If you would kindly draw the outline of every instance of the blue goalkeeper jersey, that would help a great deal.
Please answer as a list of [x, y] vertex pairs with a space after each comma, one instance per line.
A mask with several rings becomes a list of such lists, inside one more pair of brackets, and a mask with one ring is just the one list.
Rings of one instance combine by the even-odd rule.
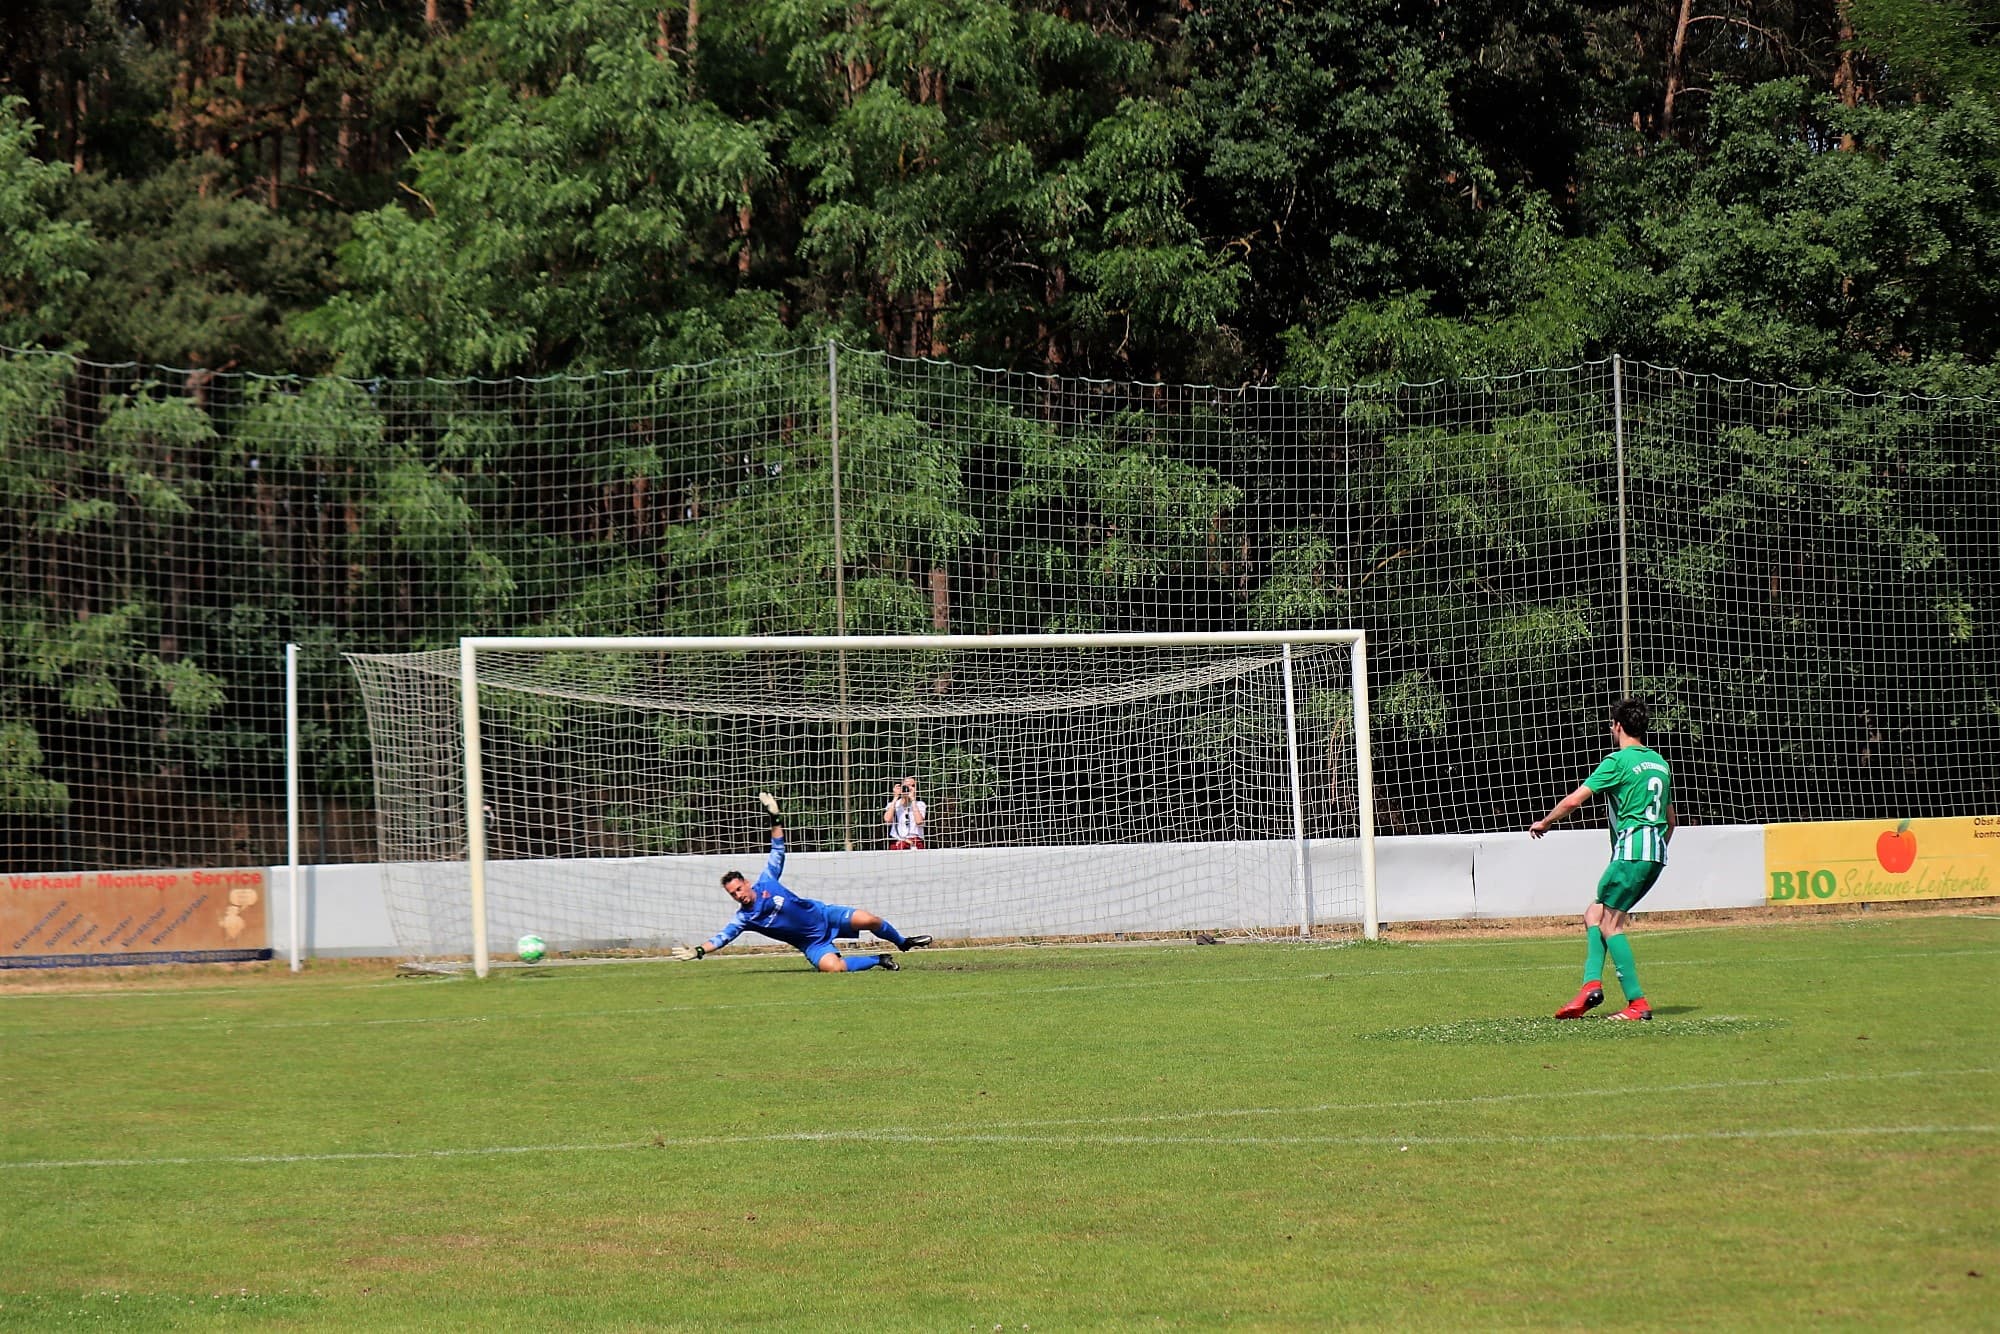
[[823, 904], [793, 894], [780, 880], [785, 860], [784, 838], [774, 836], [766, 868], [754, 886], [755, 900], [752, 906], [741, 908], [722, 929], [706, 941], [708, 951], [725, 947], [747, 929], [802, 950], [829, 937], [829, 922]]

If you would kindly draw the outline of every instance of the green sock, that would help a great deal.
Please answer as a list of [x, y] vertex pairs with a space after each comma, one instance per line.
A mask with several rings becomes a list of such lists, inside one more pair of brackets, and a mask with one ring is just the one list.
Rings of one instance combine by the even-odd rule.
[[1594, 925], [1587, 927], [1587, 956], [1583, 979], [1585, 983], [1601, 981], [1606, 953], [1606, 941], [1600, 927]]
[[1607, 939], [1606, 946], [1613, 962], [1622, 989], [1628, 1002], [1639, 999], [1644, 995], [1638, 980], [1634, 957], [1628, 938], [1621, 932]]

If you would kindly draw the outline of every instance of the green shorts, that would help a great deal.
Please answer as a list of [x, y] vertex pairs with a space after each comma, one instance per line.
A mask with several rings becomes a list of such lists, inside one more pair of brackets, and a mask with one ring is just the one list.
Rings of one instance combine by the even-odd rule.
[[1613, 860], [1607, 866], [1599, 882], [1595, 901], [1608, 908], [1628, 913], [1650, 890], [1661, 874], [1663, 862]]

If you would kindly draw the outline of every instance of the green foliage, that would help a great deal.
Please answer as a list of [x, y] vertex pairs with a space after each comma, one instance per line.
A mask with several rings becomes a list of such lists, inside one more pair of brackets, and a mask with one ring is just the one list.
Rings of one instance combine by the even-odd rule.
[[535, 371], [567, 366], [658, 365], [757, 341], [773, 315], [767, 299], [734, 299], [717, 285], [732, 219], [772, 172], [770, 124], [733, 121], [696, 93], [684, 66], [656, 43], [655, 7], [632, 0], [581, 0], [561, 6], [522, 4], [484, 7], [464, 38], [468, 51], [494, 66], [495, 78], [459, 89], [451, 107], [457, 119], [448, 145], [413, 158], [412, 208], [397, 203], [358, 220], [341, 260], [351, 287], [301, 323], [346, 365], [369, 371]]
[[1134, 344], [1168, 350], [1220, 335], [1237, 307], [1250, 271], [1234, 251], [1216, 251], [1204, 242], [1187, 213], [1188, 190], [1183, 163], [1203, 128], [1184, 100], [1166, 103], [1128, 99], [1090, 130], [1090, 144], [1075, 175], [1090, 197], [1098, 199], [1101, 221], [1065, 254], [1073, 271], [1090, 285], [1072, 304], [1073, 318], [1097, 340], [1113, 340], [1130, 360]]
[[496, 615], [508, 604], [518, 575], [498, 546], [509, 534], [488, 532], [477, 503], [485, 498], [483, 473], [501, 462], [484, 451], [471, 459], [449, 416], [437, 450], [423, 437], [392, 431], [387, 418], [401, 405], [354, 381], [323, 379], [303, 382], [251, 382], [219, 453], [220, 464], [250, 475], [259, 496], [276, 484], [310, 491], [287, 499], [313, 512], [340, 515], [338, 524], [305, 525], [304, 540], [262, 552], [262, 568], [252, 576], [257, 597], [284, 596], [307, 624], [330, 622], [372, 627], [365, 633], [379, 636], [390, 626], [391, 643], [428, 646], [433, 634], [454, 640], [466, 618]]
[[[153, 719], [152, 760], [164, 766], [192, 758], [236, 766], [241, 754], [219, 742], [216, 723], [229, 704], [229, 679], [180, 648], [176, 629], [187, 564], [209, 490], [204, 478], [215, 437], [208, 417], [185, 398], [155, 396], [156, 386], [143, 385], [107, 403], [91, 453], [51, 448], [47, 422], [62, 409], [69, 365], [59, 358], [21, 359], [4, 362], [5, 467], [0, 482], [16, 503], [0, 533], [0, 567], [17, 591], [0, 609], [0, 707], [19, 722], [7, 731], [2, 806], [15, 810], [54, 812], [68, 805], [69, 783], [45, 771], [41, 727], [89, 731], [121, 713], [141, 713]], [[98, 760], [97, 770], [146, 761], [125, 753]]]
[[98, 431], [104, 469], [117, 483], [130, 507], [149, 525], [166, 524], [192, 516], [205, 486], [198, 466], [217, 439], [212, 423], [196, 404], [181, 397], [154, 397], [150, 384], [113, 402]]
[[68, 786], [42, 773], [43, 756], [36, 729], [25, 721], [10, 720], [0, 723], [0, 812], [38, 814], [63, 811], [71, 802]]
[[1642, 347], [1661, 285], [1635, 246], [1619, 233], [1566, 239], [1552, 210], [1534, 205], [1518, 215], [1502, 212], [1491, 221], [1477, 248], [1476, 304], [1456, 315], [1442, 312], [1437, 295], [1425, 290], [1347, 306], [1330, 324], [1288, 330], [1285, 380], [1298, 384], [1343, 385], [1389, 378], [1420, 382], [1477, 375], [1503, 374], [1527, 367], [1564, 365]]
[[1913, 383], [1955, 362], [1986, 363], [2000, 348], [2000, 109], [1973, 99], [1943, 107], [1847, 108], [1794, 82], [1778, 82], [1741, 93], [1719, 92], [1710, 118], [1712, 142], [1700, 156], [1670, 152], [1657, 161], [1652, 179], [1667, 202], [1637, 229], [1661, 277], [1662, 303], [1651, 342], [1662, 357], [1790, 382]]
[[1607, 173], [1588, 215], [1616, 223], [1594, 237], [1563, 237], [1555, 214], [1538, 206], [1495, 219], [1478, 248], [1477, 305], [1453, 314], [1438, 295], [1422, 290], [1352, 306], [1327, 323], [1289, 331], [1287, 380], [1335, 385], [1378, 377], [1424, 380], [1572, 362], [1617, 353], [1787, 382], [1970, 390], [1994, 383], [1988, 369], [2000, 339], [2000, 119], [1986, 101], [1848, 108], [1794, 80], [1716, 91], [1697, 145], [1665, 148], [1644, 159], [1629, 199], [1620, 172]]
[[[109, 520], [114, 509], [108, 501], [89, 506], [62, 494], [70, 467], [64, 452], [51, 446], [51, 428], [64, 407], [68, 368], [59, 358], [0, 360], [0, 518], [0, 568], [12, 593], [0, 606], [0, 712], [8, 721], [0, 740], [0, 809], [34, 812], [60, 811], [70, 802], [66, 785], [41, 771], [44, 755], [38, 726], [44, 709], [66, 705], [85, 708], [116, 692], [101, 675], [105, 660], [86, 655], [82, 681], [63, 691], [64, 670], [77, 637], [104, 623], [50, 626], [47, 606], [30, 591], [47, 583], [52, 567], [47, 543]], [[110, 657], [122, 655], [122, 647], [113, 643]]]
[[1410, 736], [1441, 741], [1450, 729], [1450, 712], [1447, 699], [1430, 672], [1422, 669], [1403, 673], [1393, 679], [1375, 702], [1371, 718], [1378, 719], [1383, 726]]
[[198, 183], [214, 164], [183, 161], [137, 181], [89, 175], [75, 185], [70, 214], [100, 240], [89, 266], [89, 301], [80, 304], [72, 324], [73, 335], [97, 357], [174, 366], [288, 368], [311, 365], [308, 357], [284, 327], [290, 312], [322, 301], [331, 287], [328, 256], [336, 224], [312, 218], [291, 218], [245, 199], [204, 192]]
[[1353, 595], [1337, 568], [1342, 549], [1330, 536], [1308, 528], [1292, 530], [1275, 535], [1268, 574], [1257, 590], [1247, 611], [1250, 624], [1257, 628], [1280, 628], [1296, 625], [1350, 625], [1354, 618], [1347, 613]]
[[33, 152], [37, 126], [26, 116], [26, 103], [16, 96], [0, 97], [0, 345], [21, 346], [65, 341], [70, 311], [86, 280], [88, 263], [97, 251], [89, 226], [59, 216], [70, 173], [60, 165], [38, 160]]
[[1166, 300], [1156, 274], [1103, 274], [1118, 290], [1109, 298], [1094, 290], [1093, 262], [1114, 263], [1129, 246], [1163, 246], [1197, 268], [1206, 267], [1168, 200], [1162, 217], [1146, 217], [1135, 147], [1118, 132], [1131, 123], [1120, 98], [1153, 77], [1150, 52], [1108, 24], [1086, 24], [1061, 11], [980, 0], [868, 8], [810, 0], [772, 4], [751, 27], [757, 40], [787, 53], [771, 93], [790, 109], [776, 211], [800, 216], [797, 284], [812, 306], [847, 329], [866, 330], [893, 350], [1019, 359], [1009, 349], [1033, 348], [1036, 356], [1099, 355], [1106, 310], [1136, 299]]
[[[1015, 478], [993, 519], [999, 530], [1019, 536], [1008, 544], [1020, 584], [1028, 590], [1087, 587], [1123, 591], [1212, 570], [1222, 557], [1217, 532], [1240, 499], [1239, 490], [1207, 468], [1176, 456], [1163, 442], [1149, 438], [1149, 423], [1134, 413], [1102, 434], [1020, 430], [1009, 443], [1019, 451], [1010, 461]], [[1086, 597], [1047, 622], [1077, 628], [1106, 628], [1094, 598]], [[1076, 596], [1057, 592], [1058, 606]]]
[[[1240, 253], [1246, 293], [1235, 316], [1254, 363], [1268, 365], [1285, 330], [1335, 321], [1351, 303], [1377, 301], [1417, 292], [1442, 293], [1454, 314], [1473, 282], [1483, 236], [1515, 182], [1501, 180], [1467, 126], [1457, 101], [1481, 75], [1480, 106], [1492, 105], [1482, 16], [1469, 9], [1442, 19], [1436, 6], [1362, 1], [1309, 6], [1276, 6], [1232, 0], [1199, 8], [1187, 20], [1188, 104], [1201, 129], [1187, 137], [1190, 181], [1200, 181], [1189, 208], [1211, 243]], [[1516, 32], [1538, 28], [1544, 17], [1523, 11]], [[1524, 63], [1517, 76], [1537, 82], [1542, 78]], [[1459, 22], [1473, 30], [1457, 45]]]
[[1970, 92], [2000, 107], [2000, 39], [1991, 5], [1977, 0], [1848, 0], [1842, 9], [1854, 27], [1856, 49], [1879, 62], [1882, 76], [1893, 87], [1947, 95]]
[[1229, 1], [1184, 12], [946, 0], [872, 7], [817, 0], [735, 0], [683, 9], [619, 0], [428, 7], [419, 0], [308, 0], [285, 6], [24, 0], [0, 73], [14, 89], [0, 143], [0, 342], [76, 344], [101, 359], [302, 372], [329, 357], [355, 373], [530, 373], [671, 363], [813, 339], [828, 328], [897, 352], [1145, 379], [1321, 383], [1498, 372], [1620, 352], [1775, 377], [1956, 384], [1991, 361], [1994, 47], [1975, 4], [1892, 0], [1803, 7], [1756, 0], [1739, 14], [1640, 7], [1351, 0], [1300, 8]]

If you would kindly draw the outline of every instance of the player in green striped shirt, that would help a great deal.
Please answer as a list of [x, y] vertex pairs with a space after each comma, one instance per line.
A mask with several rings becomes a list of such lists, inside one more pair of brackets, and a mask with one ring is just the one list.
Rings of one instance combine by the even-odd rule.
[[1605, 796], [1612, 814], [1612, 853], [1593, 902], [1586, 910], [1587, 954], [1583, 985], [1573, 999], [1555, 1013], [1559, 1019], [1577, 1018], [1603, 1002], [1602, 969], [1608, 952], [1628, 1003], [1613, 1019], [1649, 1021], [1653, 1014], [1638, 981], [1633, 954], [1625, 933], [1631, 911], [1658, 879], [1666, 861], [1667, 846], [1676, 824], [1671, 771], [1665, 759], [1645, 744], [1650, 718], [1644, 703], [1627, 698], [1611, 710], [1610, 729], [1617, 746], [1585, 781], [1528, 829], [1532, 838], [1539, 839], [1555, 824], [1599, 795]]

